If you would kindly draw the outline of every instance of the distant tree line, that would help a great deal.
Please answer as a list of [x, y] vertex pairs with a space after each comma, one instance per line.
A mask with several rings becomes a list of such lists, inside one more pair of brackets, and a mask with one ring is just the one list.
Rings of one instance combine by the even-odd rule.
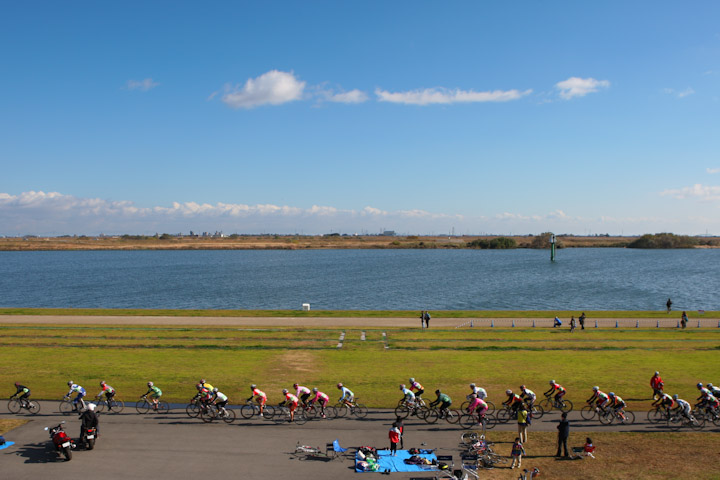
[[682, 235], [677, 235], [670, 233], [660, 233], [658, 234], [647, 234], [635, 240], [627, 245], [627, 248], [654, 249], [668, 249], [693, 248], [699, 244], [698, 238]]

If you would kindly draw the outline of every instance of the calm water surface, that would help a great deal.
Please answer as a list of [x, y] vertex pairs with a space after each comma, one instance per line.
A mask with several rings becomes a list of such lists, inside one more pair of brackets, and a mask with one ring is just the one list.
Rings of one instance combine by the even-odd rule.
[[437, 250], [317, 250], [295, 251], [196, 251], [0, 252], [0, 307], [170, 308], [231, 309], [299, 309], [302, 303], [311, 303], [313, 309], [425, 309], [438, 310], [461, 309], [517, 309], [660, 310], [670, 296], [678, 310], [720, 310], [720, 250], [559, 249], [556, 263], [549, 262], [549, 252], [519, 249], [503, 251]]

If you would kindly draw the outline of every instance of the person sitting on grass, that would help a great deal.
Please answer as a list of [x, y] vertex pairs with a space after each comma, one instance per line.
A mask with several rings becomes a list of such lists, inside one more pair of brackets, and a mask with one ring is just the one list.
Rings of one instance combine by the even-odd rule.
[[28, 399], [31, 393], [30, 389], [25, 386], [20, 384], [19, 382], [15, 382], [15, 386], [17, 390], [16, 393], [9, 397], [10, 400], [19, 395], [18, 399], [20, 402], [23, 408], [27, 408], [29, 404]]
[[324, 411], [325, 406], [329, 403], [329, 396], [324, 393], [319, 391], [319, 390], [316, 386], [312, 391], [314, 395], [309, 401], [309, 404], [312, 405], [317, 401], [320, 406], [321, 414], [322, 418], [326, 418], [325, 409]]
[[592, 442], [591, 438], [587, 437], [586, 440], [585, 444], [583, 448], [583, 456], [588, 456], [594, 459], [595, 457], [593, 454], [595, 450], [595, 447]]
[[162, 395], [162, 391], [151, 381], [147, 382], [148, 390], [143, 396], [147, 397], [149, 394], [152, 404], [153, 402], [153, 410], [158, 410], [158, 400]]
[[448, 409], [452, 403], [451, 399], [448, 395], [443, 393], [439, 389], [435, 391], [437, 398], [432, 402], [428, 405], [432, 408], [439, 405], [439, 410], [440, 418], [443, 418], [447, 412]]
[[289, 422], [293, 422], [294, 420], [295, 411], [298, 405], [298, 398], [294, 394], [290, 393], [287, 389], [283, 389], [282, 392], [285, 397], [285, 400], [279, 403], [279, 406], [285, 406], [289, 409], [290, 415]]
[[251, 402], [254, 398], [259, 406], [259, 416], [263, 418], [264, 412], [264, 407], [266, 403], [267, 399], [266, 393], [258, 389], [256, 384], [253, 384], [250, 386], [252, 394], [245, 402]]

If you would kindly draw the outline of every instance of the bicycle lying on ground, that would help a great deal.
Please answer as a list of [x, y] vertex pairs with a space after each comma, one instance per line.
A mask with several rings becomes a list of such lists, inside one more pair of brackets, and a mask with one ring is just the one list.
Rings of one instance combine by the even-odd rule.
[[39, 402], [27, 400], [20, 400], [16, 398], [9, 400], [8, 405], [8, 411], [11, 413], [16, 414], [23, 410], [25, 410], [34, 415], [40, 412], [40, 406]]

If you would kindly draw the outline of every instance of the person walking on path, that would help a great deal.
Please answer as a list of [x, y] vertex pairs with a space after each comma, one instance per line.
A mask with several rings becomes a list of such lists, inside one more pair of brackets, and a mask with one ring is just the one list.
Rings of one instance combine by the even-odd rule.
[[511, 469], [520, 468], [522, 459], [522, 457], [525, 453], [524, 447], [519, 437], [516, 437], [512, 447], [511, 454], [513, 458], [511, 466]]
[[564, 457], [569, 457], [567, 443], [569, 435], [569, 423], [567, 419], [567, 413], [563, 412], [561, 416], [561, 421], [557, 427], [558, 431], [558, 446], [557, 450], [556, 457], [561, 457], [561, 450], [564, 449]]
[[519, 410], [518, 415], [518, 432], [521, 443], [527, 443], [528, 439], [527, 434], [527, 430], [529, 423], [529, 413], [524, 402]]
[[426, 312], [425, 311], [421, 311], [420, 315], [421, 325], [421, 329], [425, 328], [424, 327], [425, 317]]
[[574, 316], [571, 317], [570, 326], [570, 333], [573, 333], [576, 328], [576, 321], [574, 317]]
[[683, 311], [681, 317], [681, 325], [683, 329], [685, 329], [689, 320], [688, 321], [688, 317], [685, 311]]
[[585, 329], [585, 317], [586, 319], [585, 311], [584, 313], [583, 311], [578, 320], [581, 327], [581, 329]]
[[431, 317], [428, 311], [425, 311], [423, 316], [425, 324], [425, 328], [428, 329], [429, 327], [429, 322], [431, 318]]
[[393, 423], [393, 425], [389, 431], [390, 447], [390, 456], [396, 456], [397, 452], [397, 446], [400, 440], [400, 431], [398, 427]]
[[670, 313], [671, 309], [671, 307], [673, 303], [669, 297], [666, 303], [667, 311], [667, 313]]

